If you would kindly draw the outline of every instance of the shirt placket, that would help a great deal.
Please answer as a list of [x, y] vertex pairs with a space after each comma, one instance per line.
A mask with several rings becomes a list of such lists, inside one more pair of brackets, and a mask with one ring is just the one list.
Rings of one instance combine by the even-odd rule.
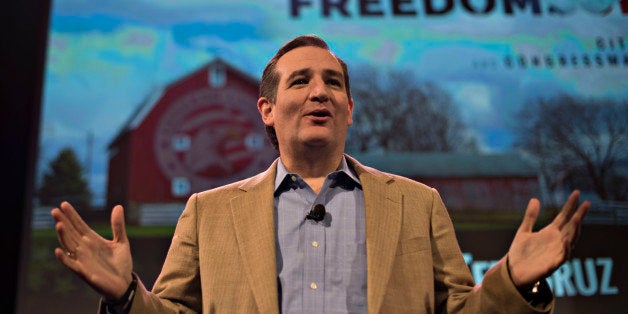
[[[304, 296], [304, 309], [303, 313], [321, 313], [325, 306], [325, 258], [326, 246], [325, 227], [322, 222], [315, 222], [311, 220], [306, 220], [304, 226], [304, 242], [305, 246], [303, 290]], [[325, 195], [329, 184], [326, 180], [319, 194], [316, 195], [310, 190], [311, 208], [317, 204], [321, 204], [325, 205]]]

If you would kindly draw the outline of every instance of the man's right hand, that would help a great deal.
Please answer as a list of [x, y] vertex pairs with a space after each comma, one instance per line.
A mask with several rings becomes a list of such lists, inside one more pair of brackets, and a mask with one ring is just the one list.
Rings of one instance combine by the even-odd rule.
[[111, 226], [113, 234], [113, 240], [108, 240], [102, 237], [87, 225], [69, 202], [62, 202], [59, 208], [55, 208], [50, 212], [56, 223], [55, 228], [61, 247], [56, 248], [54, 252], [57, 259], [83, 279], [106, 300], [118, 300], [123, 296], [132, 280], [133, 265], [129, 242], [126, 234], [123, 208], [119, 204], [113, 208], [111, 216]]

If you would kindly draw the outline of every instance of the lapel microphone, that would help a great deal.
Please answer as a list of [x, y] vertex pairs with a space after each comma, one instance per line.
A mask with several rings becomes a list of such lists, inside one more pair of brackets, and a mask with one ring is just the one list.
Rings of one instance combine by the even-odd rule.
[[326, 211], [324, 205], [320, 204], [316, 204], [307, 215], [306, 214], [305, 220], [310, 219], [315, 221], [316, 222], [323, 220], [326, 214]]

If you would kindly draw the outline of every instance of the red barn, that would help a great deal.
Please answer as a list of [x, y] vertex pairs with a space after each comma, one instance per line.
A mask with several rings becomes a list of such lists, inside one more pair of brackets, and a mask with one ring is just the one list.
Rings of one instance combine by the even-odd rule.
[[441, 195], [448, 209], [454, 214], [486, 212], [514, 213], [521, 212], [525, 209], [529, 199], [533, 197], [542, 198], [537, 170], [516, 154], [481, 154], [459, 153], [388, 153], [355, 154], [354, 156], [365, 164], [376, 168], [380, 170], [405, 176], [426, 184], [437, 189]]
[[145, 100], [132, 115], [108, 147], [109, 161], [107, 196], [107, 209], [117, 203], [125, 206], [131, 222], [149, 224], [141, 221], [145, 211], [175, 211], [169, 216], [177, 217], [190, 194], [238, 180], [255, 174], [265, 169], [277, 154], [266, 137], [263, 124], [256, 108], [259, 81], [231, 66], [222, 60], [217, 59], [167, 86]]

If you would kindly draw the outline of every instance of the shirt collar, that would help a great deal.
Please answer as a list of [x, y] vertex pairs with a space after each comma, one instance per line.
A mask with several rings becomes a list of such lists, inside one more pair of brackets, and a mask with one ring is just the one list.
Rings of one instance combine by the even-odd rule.
[[[277, 166], [277, 172], [275, 180], [274, 187], [275, 195], [281, 194], [285, 189], [295, 188], [302, 188], [299, 182], [302, 182], [302, 180], [293, 180], [291, 176], [295, 176], [299, 177], [298, 174], [289, 173], [282, 162], [280, 157]], [[343, 173], [347, 176], [338, 176], [334, 179], [337, 181], [343, 177], [349, 177], [353, 182], [352, 187], [354, 186], [362, 189], [361, 183], [357, 175], [354, 171], [349, 165], [344, 155], [343, 154], [340, 166], [334, 173]], [[346, 188], [347, 185], [340, 183], [333, 186], [340, 186]], [[281, 188], [282, 187], [281, 191], [277, 191]]]

